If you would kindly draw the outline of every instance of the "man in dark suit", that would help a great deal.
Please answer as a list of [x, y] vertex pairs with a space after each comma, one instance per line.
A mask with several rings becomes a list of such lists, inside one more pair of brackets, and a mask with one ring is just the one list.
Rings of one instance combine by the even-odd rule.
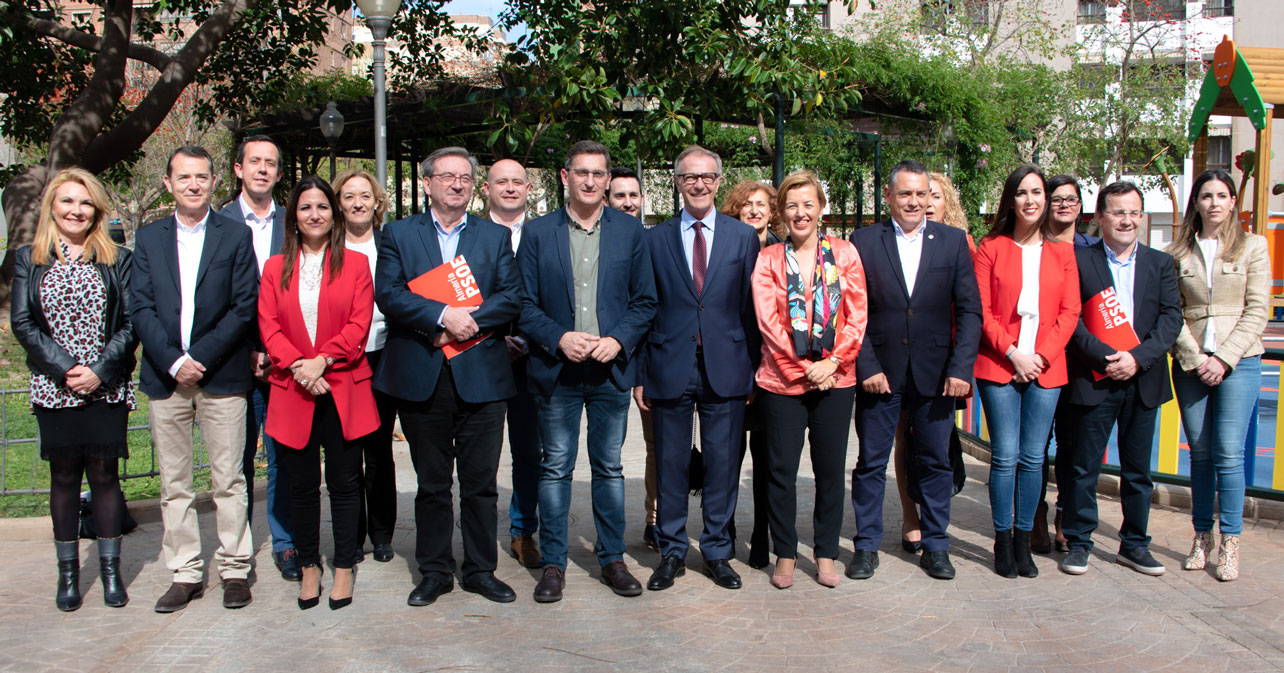
[[[455, 562], [452, 554], [453, 522], [452, 476], [457, 472], [460, 488], [460, 518], [464, 552], [461, 587], [498, 603], [516, 600], [512, 589], [493, 575], [497, 564], [497, 477], [506, 400], [516, 392], [503, 337], [520, 310], [520, 285], [507, 227], [466, 214], [477, 172], [477, 162], [464, 148], [448, 147], [433, 152], [422, 164], [422, 184], [430, 199], [430, 212], [387, 224], [380, 244], [375, 285], [377, 302], [387, 321], [387, 338], [373, 387], [398, 399], [398, 410], [419, 480], [415, 501], [416, 558], [422, 579], [408, 597], [408, 604], [423, 607], [453, 589]], [[456, 257], [463, 257], [484, 300], [478, 307], [452, 307], [412, 292], [407, 283]], [[465, 342], [484, 335], [483, 341], [449, 359], [441, 348], [450, 342]]]
[[568, 521], [573, 471], [577, 455], [581, 412], [587, 408], [588, 424], [587, 450], [590, 458], [597, 557], [604, 581], [619, 595], [639, 596], [643, 588], [623, 562], [625, 513], [621, 450], [626, 432], [631, 389], [635, 380], [634, 356], [657, 309], [654, 279], [640, 221], [604, 205], [610, 153], [602, 144], [582, 140], [571, 147], [560, 175], [568, 190], [568, 206], [528, 223], [517, 258], [524, 289], [520, 328], [532, 344], [528, 368], [529, 383], [536, 400], [544, 449], [539, 486], [540, 544], [544, 569], [533, 595], [537, 602], [555, 602], [562, 598], [568, 546]]
[[964, 232], [924, 218], [930, 195], [928, 169], [917, 161], [904, 161], [893, 167], [885, 193], [892, 219], [854, 232], [851, 239], [861, 255], [868, 290], [869, 314], [866, 342], [856, 361], [861, 386], [856, 404], [856, 424], [861, 450], [853, 476], [853, 498], [857, 527], [854, 557], [846, 572], [851, 579], [870, 578], [878, 566], [878, 551], [883, 535], [882, 510], [888, 459], [903, 409], [908, 416], [913, 436], [912, 458], [922, 495], [922, 553], [920, 564], [932, 578], [953, 579], [955, 572], [948, 555], [948, 529], [953, 481], [948, 452], [956, 399], [969, 396], [981, 331], [981, 307], [975, 275]]
[[[1060, 562], [1061, 571], [1076, 575], [1085, 573], [1098, 518], [1096, 488], [1111, 429], [1117, 422], [1123, 516], [1117, 561], [1143, 574], [1160, 575], [1165, 569], [1148, 551], [1147, 523], [1153, 486], [1150, 476], [1150, 460], [1158, 406], [1172, 398], [1166, 354], [1173, 345], [1183, 323], [1178, 284], [1172, 257], [1138, 242], [1145, 216], [1141, 191], [1131, 182], [1115, 182], [1100, 190], [1095, 208], [1104, 239], [1090, 246], [1076, 248], [1082, 302], [1093, 300], [1105, 289], [1113, 288], [1119, 306], [1141, 343], [1128, 351], [1118, 351], [1087, 330], [1082, 319], [1070, 341], [1070, 380], [1064, 395], [1069, 395], [1069, 444], [1066, 454], [1057, 456], [1058, 468], [1065, 463], [1069, 468], [1067, 493], [1062, 494], [1063, 528], [1071, 552]], [[1099, 382], [1093, 372], [1105, 374]]]
[[[253, 251], [260, 275], [268, 258], [281, 253], [286, 212], [273, 201], [273, 191], [282, 175], [279, 149], [269, 136], [257, 135], [246, 138], [239, 144], [233, 170], [243, 186], [236, 197], [218, 213], [235, 221], [244, 222], [251, 232]], [[267, 464], [266, 511], [274, 563], [285, 581], [300, 581], [302, 577], [294, 547], [288, 474], [278, 464], [274, 439], [263, 433], [263, 445]], [[251, 330], [250, 366], [255, 376], [254, 386], [248, 397], [246, 443], [243, 463], [249, 497], [248, 516], [253, 517], [253, 486], [259, 434], [264, 422], [271, 385], [266, 380], [270, 367], [270, 361], [260, 342], [258, 328]]]
[[701, 552], [705, 570], [721, 588], [739, 589], [742, 581], [729, 562], [734, 552], [728, 529], [736, 506], [739, 477], [739, 454], [746, 401], [753, 390], [754, 373], [760, 356], [760, 341], [752, 298], [751, 279], [759, 248], [753, 228], [716, 210], [714, 202], [723, 173], [719, 156], [695, 145], [677, 155], [674, 182], [685, 204], [679, 215], [646, 232], [655, 280], [658, 308], [639, 362], [638, 385], [633, 392], [638, 408], [651, 411], [656, 448], [657, 484], [657, 535], [663, 559], [646, 586], [653, 591], [669, 588], [684, 571], [688, 545], [687, 531], [693, 412], [698, 408], [703, 463]]
[[249, 363], [249, 333], [256, 328], [258, 276], [248, 227], [212, 212], [209, 202], [216, 181], [211, 158], [202, 147], [185, 146], [172, 153], [163, 182], [175, 199], [175, 213], [139, 229], [135, 243], [131, 317], [144, 350], [140, 370], [140, 389], [149, 396], [152, 431], [161, 483], [161, 509], [165, 532], [162, 543], [167, 566], [174, 574], [173, 584], [154, 606], [157, 612], [176, 612], [204, 593], [204, 571], [193, 484], [192, 423], [199, 412], [203, 443], [209, 460], [220, 547], [215, 553], [224, 589], [224, 607], [239, 608], [252, 602], [247, 577], [253, 551], [247, 513], [247, 495], [243, 464], [246, 423], [246, 394], [253, 384]]

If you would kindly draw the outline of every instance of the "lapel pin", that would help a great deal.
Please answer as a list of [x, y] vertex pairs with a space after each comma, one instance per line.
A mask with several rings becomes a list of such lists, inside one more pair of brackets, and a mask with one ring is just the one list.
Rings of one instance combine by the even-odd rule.
[[934, 235], [930, 234], [929, 234], [927, 238], [930, 239], [928, 240], [934, 239]]

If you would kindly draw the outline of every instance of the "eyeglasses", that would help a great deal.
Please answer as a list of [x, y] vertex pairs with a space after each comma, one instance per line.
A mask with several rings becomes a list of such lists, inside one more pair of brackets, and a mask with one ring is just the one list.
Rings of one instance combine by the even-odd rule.
[[590, 178], [596, 181], [604, 180], [608, 175], [607, 171], [599, 170], [593, 170], [581, 168], [575, 168], [568, 171], [577, 178], [581, 180], [586, 180]]
[[1144, 211], [1136, 210], [1110, 210], [1104, 212], [1114, 217], [1122, 219], [1126, 217], [1133, 219], [1139, 219], [1145, 214]]
[[457, 174], [449, 172], [444, 172], [440, 173], [435, 173], [432, 177], [442, 184], [451, 185], [457, 181], [466, 186], [472, 184], [475, 178], [470, 174]]
[[698, 180], [707, 185], [713, 184], [722, 176], [718, 173], [684, 173], [674, 176], [684, 185], [693, 185]]
[[1051, 197], [1049, 200], [1050, 204], [1054, 206], [1060, 206], [1062, 205], [1074, 207], [1080, 203], [1080, 199], [1076, 197]]

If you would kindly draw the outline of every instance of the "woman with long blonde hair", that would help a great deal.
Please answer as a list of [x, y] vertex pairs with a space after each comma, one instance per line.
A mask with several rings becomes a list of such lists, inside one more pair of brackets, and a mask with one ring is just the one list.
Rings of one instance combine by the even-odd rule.
[[41, 457], [50, 463], [50, 507], [59, 572], [55, 603], [61, 611], [76, 611], [82, 602], [79, 586], [79, 496], [82, 477], [88, 481], [93, 499], [104, 603], [119, 608], [129, 601], [119, 567], [123, 500], [118, 477], [119, 459], [128, 458], [127, 421], [135, 402], [131, 379], [137, 342], [128, 309], [131, 263], [129, 250], [118, 248], [107, 235], [108, 199], [99, 181], [85, 169], [71, 168], [58, 172], [46, 188], [32, 245], [20, 248], [16, 256], [11, 301], [11, 321], [14, 335], [27, 352], [27, 364], [31, 372], [30, 403], [39, 427]]

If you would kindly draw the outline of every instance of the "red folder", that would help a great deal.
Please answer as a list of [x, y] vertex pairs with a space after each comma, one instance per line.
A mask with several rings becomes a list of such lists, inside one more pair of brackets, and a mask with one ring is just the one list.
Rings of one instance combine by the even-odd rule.
[[[478, 306], [482, 304], [483, 298], [472, 272], [462, 254], [408, 282], [409, 289], [422, 297], [454, 307]], [[489, 337], [492, 333], [486, 333], [464, 342], [450, 341], [442, 347], [443, 353], [450, 359], [474, 346]]]
[[[1132, 326], [1124, 312], [1113, 287], [1107, 287], [1083, 304], [1081, 315], [1085, 328], [1104, 343], [1118, 351], [1127, 351], [1138, 346], [1140, 342]], [[1093, 370], [1095, 380], [1099, 381], [1107, 377], [1104, 373]]]

